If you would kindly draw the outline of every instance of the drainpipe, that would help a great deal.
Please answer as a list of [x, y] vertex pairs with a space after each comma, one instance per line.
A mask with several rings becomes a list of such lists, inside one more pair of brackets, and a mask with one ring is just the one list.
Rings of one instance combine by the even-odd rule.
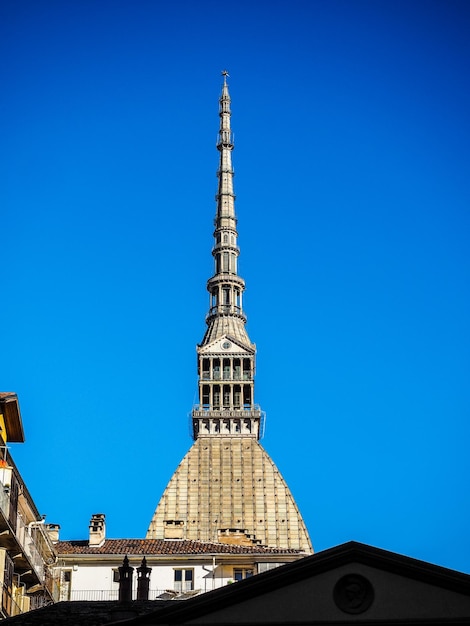
[[215, 560], [216, 557], [214, 555], [213, 558], [212, 569], [204, 566], [203, 564], [202, 569], [208, 572], [212, 573], [212, 590], [214, 590], [215, 586], [215, 570], [217, 566]]

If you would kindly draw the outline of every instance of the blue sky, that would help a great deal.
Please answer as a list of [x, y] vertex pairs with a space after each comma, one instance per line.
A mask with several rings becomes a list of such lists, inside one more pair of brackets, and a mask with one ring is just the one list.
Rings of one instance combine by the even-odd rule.
[[196, 344], [203, 338], [208, 299], [204, 284], [213, 271], [211, 254], [217, 160], [218, 101], [222, 69], [229, 69], [235, 139], [234, 165], [241, 252], [239, 269], [247, 284], [245, 299], [249, 335], [258, 347], [256, 398], [268, 415], [263, 444], [285, 477], [302, 512], [316, 551], [353, 539], [470, 573], [469, 502], [469, 275], [470, 5], [465, 1], [340, 0], [223, 2], [42, 1], [5, 0], [0, 6], [1, 104], [0, 184], [2, 275], [3, 279], [1, 389], [19, 394], [27, 443], [12, 445], [12, 453], [42, 514], [62, 527], [61, 538], [85, 538], [91, 513], [105, 512], [110, 537], [143, 537], [165, 485], [191, 444], [187, 416], [196, 398]]

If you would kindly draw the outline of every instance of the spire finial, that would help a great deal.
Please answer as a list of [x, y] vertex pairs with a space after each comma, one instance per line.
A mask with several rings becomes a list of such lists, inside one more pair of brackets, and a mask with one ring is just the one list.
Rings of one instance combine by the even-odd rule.
[[225, 68], [221, 73], [221, 74], [224, 78], [224, 85], [228, 84], [227, 83], [227, 77], [229, 77], [229, 73]]

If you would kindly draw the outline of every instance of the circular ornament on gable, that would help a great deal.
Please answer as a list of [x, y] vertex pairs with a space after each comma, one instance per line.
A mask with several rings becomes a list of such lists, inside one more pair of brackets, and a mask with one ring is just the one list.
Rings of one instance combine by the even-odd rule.
[[335, 603], [339, 609], [348, 614], [359, 614], [365, 612], [371, 605], [374, 599], [374, 591], [370, 582], [363, 576], [356, 574], [349, 574], [339, 579], [334, 588], [333, 595]]
[[229, 349], [231, 347], [231, 343], [227, 341], [224, 341], [222, 345], [223, 349]]

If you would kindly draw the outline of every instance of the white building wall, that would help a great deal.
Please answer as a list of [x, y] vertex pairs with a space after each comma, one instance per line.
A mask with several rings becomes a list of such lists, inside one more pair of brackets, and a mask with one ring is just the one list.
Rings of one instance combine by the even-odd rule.
[[75, 565], [72, 569], [71, 576], [72, 590], [76, 591], [89, 590], [118, 590], [118, 583], [113, 581], [113, 567], [109, 564], [102, 565]]
[[[119, 586], [118, 582], [114, 580], [114, 571], [122, 565], [122, 561], [118, 562], [111, 561], [91, 564], [76, 563], [72, 564], [63, 564], [57, 573], [60, 580], [61, 600], [96, 600], [117, 599]], [[147, 559], [147, 566], [152, 568], [150, 576], [150, 590], [149, 599], [153, 599], [162, 592], [175, 590], [175, 570], [193, 570], [193, 590], [204, 592], [226, 585], [228, 581], [233, 578], [233, 567], [227, 567], [217, 566], [213, 574], [212, 564], [187, 563], [175, 564], [156, 564]], [[129, 558], [130, 564], [134, 569], [133, 576], [133, 596], [135, 599], [137, 587], [137, 569], [141, 564], [142, 558], [135, 559]], [[182, 578], [184, 582], [185, 577], [183, 572]], [[182, 590], [186, 590], [183, 583]]]

